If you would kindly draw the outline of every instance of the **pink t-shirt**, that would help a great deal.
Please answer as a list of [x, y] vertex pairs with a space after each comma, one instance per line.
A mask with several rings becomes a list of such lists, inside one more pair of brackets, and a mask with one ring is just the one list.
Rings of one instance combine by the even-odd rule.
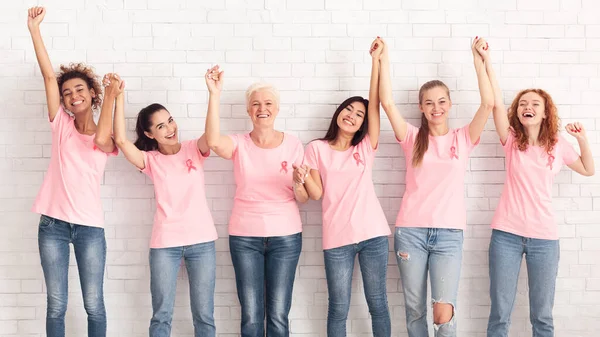
[[323, 140], [313, 141], [307, 145], [304, 163], [312, 169], [318, 170], [322, 180], [323, 190], [322, 214], [323, 230], [323, 249], [330, 249], [356, 243], [376, 237], [391, 235], [390, 228], [375, 191], [372, 179], [372, 169], [376, 151], [372, 147], [368, 134], [358, 145], [352, 146], [345, 151], [339, 151], [332, 149], [328, 142]]
[[553, 155], [549, 156], [543, 147], [535, 146], [530, 146], [524, 151], [520, 151], [516, 146], [514, 133], [509, 132], [506, 142], [503, 146], [506, 158], [506, 179], [501, 197], [492, 222], [492, 228], [529, 238], [553, 240], [558, 240], [558, 229], [554, 217], [552, 207], [552, 186], [554, 178], [560, 171], [563, 164], [570, 165], [580, 157], [572, 146], [562, 136], [558, 135], [558, 141], [553, 150]]
[[303, 154], [303, 147], [301, 142], [298, 138], [286, 133], [282, 143], [278, 147], [271, 149], [264, 149], [255, 145], [249, 134], [242, 134], [230, 135], [234, 145], [233, 159], [235, 180], [237, 187], [232, 212], [229, 224], [229, 234], [237, 236], [268, 237], [292, 235], [302, 231], [302, 225], [298, 206], [295, 200], [293, 189], [293, 163], [298, 165], [302, 162]]
[[106, 153], [96, 147], [94, 143], [94, 135], [86, 135], [79, 133], [76, 129], [73, 117], [66, 113], [61, 105], [55, 117], [51, 123], [52, 137], [51, 156], [49, 166], [31, 211], [74, 224], [97, 227], [102, 227], [104, 223], [104, 217], [100, 197], [100, 186], [108, 156], [118, 154], [117, 148], [111, 153]]
[[152, 179], [154, 185], [156, 204], [156, 211], [150, 244], [150, 248], [162, 248], [183, 246], [213, 241], [218, 238], [217, 232], [206, 199], [203, 164], [209, 153], [202, 155], [198, 148], [197, 139], [182, 142], [180, 151], [172, 155], [165, 155], [157, 151], [142, 152], [144, 156], [145, 167], [142, 171]]
[[405, 154], [407, 170], [406, 175], [406, 187], [401, 206], [396, 222], [396, 227], [416, 227], [462, 229], [466, 229], [466, 209], [464, 195], [464, 183], [465, 173], [469, 163], [469, 155], [479, 141], [475, 145], [471, 142], [468, 125], [458, 129], [453, 129], [443, 136], [429, 136], [429, 146], [419, 167], [412, 166], [413, 150], [419, 129], [408, 123], [406, 139], [400, 142]]

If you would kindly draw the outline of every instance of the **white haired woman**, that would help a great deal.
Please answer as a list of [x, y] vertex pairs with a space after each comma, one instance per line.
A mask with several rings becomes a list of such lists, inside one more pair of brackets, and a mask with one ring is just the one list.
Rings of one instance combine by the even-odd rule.
[[256, 83], [250, 86], [246, 92], [247, 112], [253, 124], [252, 132], [226, 136], [220, 135], [219, 118], [219, 103], [223, 80], [223, 72], [216, 66], [206, 72], [206, 82], [210, 93], [206, 125], [206, 137], [209, 148], [222, 158], [233, 160], [236, 189], [233, 208], [229, 223], [229, 241], [232, 260], [235, 272], [238, 295], [241, 306], [241, 337], [265, 336], [264, 319], [266, 315], [266, 336], [289, 336], [289, 325], [288, 316], [291, 306], [293, 284], [302, 244], [302, 225], [297, 202], [307, 202], [308, 195], [302, 183], [293, 183], [293, 168], [300, 165], [304, 154], [301, 141], [296, 137], [274, 129], [274, 122], [279, 110], [279, 95], [276, 89], [268, 84]]

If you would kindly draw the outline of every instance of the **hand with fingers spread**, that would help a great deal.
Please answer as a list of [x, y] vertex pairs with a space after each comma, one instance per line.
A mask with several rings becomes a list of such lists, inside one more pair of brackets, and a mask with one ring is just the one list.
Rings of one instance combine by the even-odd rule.
[[300, 184], [304, 184], [305, 180], [308, 176], [310, 169], [307, 165], [303, 165], [297, 166], [294, 164], [292, 164], [293, 170], [293, 179], [295, 183]]
[[104, 76], [103, 81], [103, 85], [105, 88], [105, 98], [109, 98], [113, 99], [122, 94], [124, 90], [125, 82], [120, 78], [118, 74], [114, 73], [109, 73]]
[[46, 11], [44, 7], [33, 7], [28, 9], [28, 18], [27, 22], [28, 28], [31, 32], [32, 29], [39, 29], [39, 26], [45, 17]]
[[219, 65], [215, 65], [215, 66], [207, 70], [205, 77], [206, 84], [210, 93], [220, 93], [223, 87], [223, 83], [224, 71], [220, 71]]
[[476, 60], [479, 59], [484, 62], [489, 60], [489, 51], [488, 53], [489, 46], [488, 42], [483, 38], [477, 36], [473, 41], [471, 48], [472, 50], [473, 56]]
[[585, 130], [583, 126], [580, 122], [576, 122], [574, 123], [570, 123], [565, 126], [566, 131], [572, 136], [579, 140], [583, 140], [586, 139], [586, 134]]

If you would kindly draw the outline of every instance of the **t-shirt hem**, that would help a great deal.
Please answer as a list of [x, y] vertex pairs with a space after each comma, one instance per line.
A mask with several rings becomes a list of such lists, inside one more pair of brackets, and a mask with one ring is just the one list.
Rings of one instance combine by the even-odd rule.
[[275, 234], [271, 234], [271, 233], [268, 234], [263, 232], [261, 233], [255, 232], [251, 233], [247, 232], [230, 231], [227, 233], [231, 236], [235, 236], [256, 237], [276, 237], [287, 236], [297, 234], [302, 232], [302, 229], [295, 229], [288, 232], [279, 232]]
[[149, 248], [153, 249], [170, 248], [186, 246], [203, 243], [206, 243], [215, 241], [218, 239], [218, 235], [217, 237], [205, 239], [200, 239], [192, 240], [188, 242], [187, 241], [182, 243], [180, 242], [174, 243], [168, 242], [170, 243], [156, 244], [150, 244]]
[[366, 236], [363, 238], [350, 241], [339, 244], [327, 245], [328, 246], [323, 245], [322, 248], [324, 250], [334, 249], [348, 245], [355, 244], [368, 240], [379, 237], [387, 237], [391, 236], [391, 231], [387, 230], [386, 234], [382, 233], [379, 233], [371, 235]]
[[86, 223], [82, 221], [75, 221], [66, 217], [53, 215], [48, 212], [38, 210], [34, 207], [31, 211], [35, 213], [49, 217], [65, 222], [76, 225], [83, 226], [100, 228], [104, 228], [104, 223], [102, 222], [98, 224], [94, 224]]
[[410, 228], [412, 227], [417, 228], [431, 228], [448, 229], [452, 229], [465, 230], [466, 228], [466, 224], [464, 225], [459, 226], [455, 225], [443, 225], [423, 224], [411, 224], [397, 223], [396, 222], [395, 227]]
[[497, 230], [524, 237], [524, 238], [528, 238], [546, 240], [558, 240], [559, 236], [558, 235], [554, 236], [548, 236], [546, 237], [534, 235], [535, 236], [529, 235], [528, 235], [524, 232], [511, 228], [507, 228], [506, 226], [496, 223], [492, 223], [491, 228]]

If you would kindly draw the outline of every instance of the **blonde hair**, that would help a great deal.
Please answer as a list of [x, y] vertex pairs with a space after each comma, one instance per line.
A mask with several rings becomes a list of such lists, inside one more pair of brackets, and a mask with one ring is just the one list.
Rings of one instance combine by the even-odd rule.
[[[429, 128], [428, 121], [424, 114], [422, 114], [421, 123], [414, 145], [413, 150], [412, 167], [419, 167], [427, 150], [429, 143]], [[449, 100], [450, 96], [449, 88], [441, 81], [437, 80], [429, 81], [422, 85], [419, 91], [419, 104], [422, 104], [425, 93], [429, 90], [439, 87], [443, 88], [446, 92]]]
[[278, 90], [272, 85], [267, 83], [261, 82], [257, 82], [250, 85], [247, 89], [245, 94], [246, 98], [246, 104], [248, 108], [249, 106], [251, 97], [254, 93], [262, 91], [266, 91], [270, 93], [274, 97], [277, 107], [279, 107], [280, 101], [280, 95]]

